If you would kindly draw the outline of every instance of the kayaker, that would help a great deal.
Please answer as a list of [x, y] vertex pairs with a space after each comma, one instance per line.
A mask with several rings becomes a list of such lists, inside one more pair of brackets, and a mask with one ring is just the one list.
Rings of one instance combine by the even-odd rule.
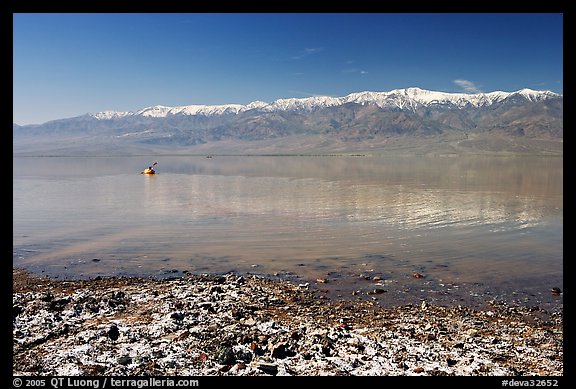
[[154, 165], [150, 166], [143, 171], [142, 174], [149, 174], [147, 175], [155, 174], [155, 170], [153, 168]]
[[143, 171], [142, 170], [141, 174], [155, 174], [155, 170], [152, 168], [159, 163], [158, 162], [154, 162], [154, 163]]

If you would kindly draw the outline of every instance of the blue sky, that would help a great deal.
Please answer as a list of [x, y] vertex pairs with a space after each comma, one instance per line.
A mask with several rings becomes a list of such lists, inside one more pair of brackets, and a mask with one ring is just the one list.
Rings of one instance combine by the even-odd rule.
[[245, 104], [257, 100], [269, 102], [281, 98], [299, 98], [317, 95], [341, 96], [360, 91], [383, 91], [411, 87], [450, 92], [468, 92], [513, 91], [526, 88], [563, 93], [563, 15], [547, 13], [491, 14], [414, 14], [381, 13], [373, 14], [316, 13], [192, 14], [145, 13], [139, 14], [45, 14], [13, 14], [13, 122], [20, 124], [33, 124], [107, 110], [132, 111], [155, 105], [174, 106], [196, 104]]

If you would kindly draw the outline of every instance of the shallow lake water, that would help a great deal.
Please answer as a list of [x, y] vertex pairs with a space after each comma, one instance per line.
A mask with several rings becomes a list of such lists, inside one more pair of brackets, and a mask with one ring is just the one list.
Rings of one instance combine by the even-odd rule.
[[[13, 157], [13, 264], [43, 274], [67, 278], [119, 275], [170, 276], [184, 272], [251, 273], [290, 278], [333, 296], [376, 299], [380, 304], [422, 301], [464, 301], [493, 298], [552, 306], [562, 304], [562, 297], [550, 295], [551, 287], [563, 287], [563, 159], [554, 157], [396, 157], [342, 156], [160, 156], [152, 157]], [[156, 160], [158, 174], [149, 176], [138, 173]]]

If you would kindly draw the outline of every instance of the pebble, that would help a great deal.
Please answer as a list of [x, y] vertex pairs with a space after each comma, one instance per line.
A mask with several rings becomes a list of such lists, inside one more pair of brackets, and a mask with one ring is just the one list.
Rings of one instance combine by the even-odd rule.
[[272, 348], [271, 354], [272, 358], [281, 359], [283, 359], [287, 357], [286, 348], [286, 344], [282, 342], [275, 344]]
[[254, 318], [249, 318], [245, 320], [244, 319], [244, 324], [248, 326], [254, 326], [256, 324], [256, 320], [252, 319]]
[[118, 364], [123, 365], [127, 365], [131, 363], [132, 362], [132, 358], [128, 356], [122, 356], [117, 359]]
[[120, 334], [119, 331], [118, 327], [116, 325], [112, 325], [108, 331], [107, 334], [110, 339], [114, 341], [118, 340]]
[[278, 373], [278, 369], [277, 365], [271, 363], [261, 362], [256, 365], [258, 369], [267, 374], [276, 376]]
[[226, 346], [222, 346], [217, 350], [216, 355], [216, 362], [223, 365], [231, 365], [235, 363], [236, 362], [236, 358], [234, 353], [232, 349], [231, 348]]
[[386, 292], [386, 290], [380, 288], [376, 288], [368, 292], [368, 294], [382, 294]]

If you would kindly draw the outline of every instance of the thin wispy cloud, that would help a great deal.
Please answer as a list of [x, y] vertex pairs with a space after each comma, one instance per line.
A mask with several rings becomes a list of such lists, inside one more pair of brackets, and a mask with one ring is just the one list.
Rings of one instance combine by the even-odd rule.
[[482, 92], [478, 86], [473, 82], [468, 80], [460, 79], [456, 79], [452, 81], [458, 86], [463, 89], [464, 92], [471, 93], [480, 93]]
[[344, 73], [353, 73], [362, 74], [360, 75], [368, 74], [368, 71], [366, 71], [361, 69], [355, 68], [351, 68], [353, 69], [345, 69], [341, 71]]
[[355, 64], [357, 62], [354, 60], [348, 60], [343, 63], [346, 65], [344, 69], [343, 68], [342, 73], [355, 73], [363, 75], [368, 74], [368, 71], [362, 69], [356, 66], [350, 66]]
[[321, 97], [325, 96], [334, 97], [336, 96], [325, 94], [312, 93], [308, 92], [295, 90], [289, 90], [288, 93], [290, 94], [294, 94], [303, 96], [308, 97]]
[[295, 60], [299, 60], [305, 58], [323, 51], [323, 48], [305, 48], [305, 49], [296, 55], [291, 57], [291, 59]]

